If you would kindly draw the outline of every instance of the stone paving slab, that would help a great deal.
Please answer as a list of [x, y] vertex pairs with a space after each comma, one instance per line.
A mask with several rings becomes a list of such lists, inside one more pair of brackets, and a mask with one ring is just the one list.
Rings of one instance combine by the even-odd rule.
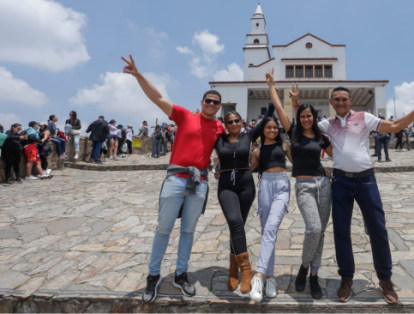
[[[394, 267], [393, 280], [399, 292], [401, 303], [397, 308], [387, 306], [378, 289], [378, 279], [374, 271], [369, 240], [365, 233], [359, 207], [355, 204], [352, 225], [356, 270], [352, 300], [345, 305], [336, 302], [336, 291], [340, 282], [337, 272], [331, 220], [328, 225], [320, 277], [324, 295], [322, 300], [315, 302], [309, 298], [309, 286], [302, 294], [294, 291], [294, 282], [301, 260], [302, 245], [305, 227], [293, 193], [290, 201], [289, 210], [281, 225], [276, 245], [276, 274], [279, 294], [276, 299], [266, 300], [261, 304], [253, 304], [238, 290], [231, 292], [226, 287], [229, 250], [229, 230], [217, 200], [217, 181], [210, 175], [210, 193], [206, 213], [201, 217], [197, 226], [190, 264], [189, 277], [194, 282], [198, 292], [196, 298], [183, 298], [179, 290], [172, 286], [177, 254], [180, 220], [175, 224], [162, 268], [163, 283], [159, 286], [161, 298], [152, 307], [144, 309], [138, 298], [144, 288], [153, 237], [157, 222], [158, 194], [166, 171], [126, 171], [100, 172], [66, 169], [54, 172], [55, 176], [52, 180], [32, 181], [20, 185], [0, 186], [0, 245], [0, 312], [37, 310], [41, 306], [50, 309], [77, 305], [77, 311], [96, 311], [101, 303], [100, 310], [111, 311], [125, 301], [129, 310], [164, 311], [168, 310], [191, 311], [212, 309], [260, 311], [281, 310], [285, 311], [314, 310], [334, 311], [338, 307], [346, 311], [353, 309], [360, 311], [414, 311], [414, 210], [413, 177], [411, 173], [378, 173], [377, 178], [386, 214]], [[246, 225], [248, 247], [253, 267], [256, 267], [260, 249], [260, 222], [256, 215], [257, 203], [256, 198]]]

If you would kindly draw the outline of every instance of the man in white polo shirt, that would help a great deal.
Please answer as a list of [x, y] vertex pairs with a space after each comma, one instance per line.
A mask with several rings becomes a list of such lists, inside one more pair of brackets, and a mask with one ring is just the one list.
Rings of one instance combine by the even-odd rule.
[[398, 302], [398, 296], [393, 288], [391, 280], [392, 272], [392, 262], [382, 203], [373, 169], [373, 164], [369, 150], [369, 132], [374, 131], [388, 133], [394, 133], [410, 124], [414, 119], [414, 111], [402, 118], [392, 122], [380, 119], [367, 112], [355, 112], [350, 109], [351, 102], [349, 90], [343, 87], [334, 88], [331, 96], [330, 103], [336, 112], [336, 116], [322, 121], [318, 124], [321, 131], [329, 136], [333, 149], [334, 168], [332, 182], [332, 190], [333, 204], [332, 213], [336, 254], [339, 269], [338, 273], [342, 278], [340, 287], [338, 291], [338, 297], [340, 301], [345, 302], [350, 298], [355, 268], [351, 238], [351, 223], [354, 200], [359, 204], [370, 238], [375, 270], [380, 281], [379, 285], [387, 302], [393, 304]]

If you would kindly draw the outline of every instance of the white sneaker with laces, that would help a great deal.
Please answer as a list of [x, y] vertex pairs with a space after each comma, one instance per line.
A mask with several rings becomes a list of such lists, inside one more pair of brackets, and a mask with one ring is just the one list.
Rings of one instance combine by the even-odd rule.
[[53, 169], [46, 169], [45, 172], [46, 175], [49, 176], [51, 174], [52, 170]]
[[267, 297], [270, 298], [275, 298], [277, 295], [277, 286], [276, 281], [274, 277], [266, 279], [266, 284], [265, 282], [266, 287], [265, 292]]
[[78, 159], [79, 158], [78, 154], [75, 154], [74, 159]]
[[250, 297], [253, 301], [260, 302], [262, 302], [261, 301], [263, 297], [263, 280], [255, 276], [254, 276], [251, 282], [252, 289], [251, 289], [250, 293]]
[[37, 180], [38, 178], [32, 175], [28, 176], [26, 176], [26, 180]]

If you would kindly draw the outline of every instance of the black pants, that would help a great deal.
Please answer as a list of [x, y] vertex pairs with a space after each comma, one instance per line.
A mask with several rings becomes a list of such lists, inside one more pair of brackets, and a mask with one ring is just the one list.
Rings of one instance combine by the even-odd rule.
[[118, 138], [118, 155], [122, 155], [123, 154], [122, 149], [122, 147], [124, 143], [124, 139], [120, 138]]
[[131, 155], [132, 155], [132, 141], [128, 140], [126, 140], [126, 141], [128, 148], [128, 154]]
[[41, 164], [42, 170], [46, 170], [48, 169], [48, 165], [47, 156], [41, 155], [40, 154]]
[[230, 249], [232, 254], [238, 255], [247, 252], [246, 236], [244, 227], [252, 204], [256, 194], [254, 182], [251, 172], [248, 170], [242, 170], [237, 172], [236, 173], [234, 186], [231, 177], [231, 172], [225, 172], [221, 173], [218, 185], [218, 199], [230, 230]]
[[397, 136], [397, 141], [395, 149], [399, 149], [397, 148], [403, 149], [402, 142], [402, 136]]
[[[5, 168], [5, 172], [6, 180], [12, 177], [11, 172], [12, 167], [16, 177], [17, 178], [21, 177], [20, 176], [20, 164], [22, 152], [21, 151], [18, 147], [7, 146], [2, 149], [2, 156], [5, 160], [6, 165]], [[21, 145], [17, 144], [15, 144], [19, 146]]]

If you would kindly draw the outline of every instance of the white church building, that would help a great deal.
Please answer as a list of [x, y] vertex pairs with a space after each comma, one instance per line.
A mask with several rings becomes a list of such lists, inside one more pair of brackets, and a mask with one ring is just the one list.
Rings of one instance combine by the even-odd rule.
[[335, 87], [344, 86], [350, 90], [352, 101], [351, 109], [358, 111], [368, 111], [377, 116], [381, 114], [386, 117], [386, 90], [387, 80], [347, 80], [346, 71], [345, 45], [338, 45], [329, 43], [309, 33], [285, 45], [273, 45], [270, 52], [268, 36], [266, 32], [266, 21], [259, 3], [251, 22], [251, 32], [247, 36], [247, 41], [244, 49], [244, 76], [242, 81], [215, 81], [209, 82], [211, 88], [220, 92], [222, 96], [222, 110], [217, 114], [223, 116], [227, 112], [233, 110], [238, 111], [244, 119], [250, 119], [257, 118], [264, 114], [270, 101], [270, 96], [265, 79], [265, 74], [269, 68], [274, 68], [276, 85], [280, 89], [279, 96], [285, 109], [291, 117], [292, 113], [292, 104], [289, 97], [293, 82], [299, 82], [301, 103], [311, 103], [317, 111], [320, 117], [327, 116], [334, 116], [335, 113], [329, 103], [330, 94]]

